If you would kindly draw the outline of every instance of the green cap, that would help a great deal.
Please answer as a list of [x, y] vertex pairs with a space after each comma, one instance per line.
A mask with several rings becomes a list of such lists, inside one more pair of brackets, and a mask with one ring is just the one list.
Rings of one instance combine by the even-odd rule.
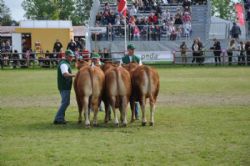
[[91, 57], [91, 58], [98, 59], [100, 58], [100, 55], [97, 53], [93, 53]]
[[70, 56], [74, 57], [75, 56], [73, 52], [70, 50], [66, 50], [65, 53], [66, 56]]
[[133, 49], [131, 50], [135, 49], [135, 46], [133, 44], [128, 44], [127, 49]]

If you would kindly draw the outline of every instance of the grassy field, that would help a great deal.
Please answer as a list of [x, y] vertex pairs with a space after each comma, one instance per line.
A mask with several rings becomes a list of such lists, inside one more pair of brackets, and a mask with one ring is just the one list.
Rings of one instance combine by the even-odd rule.
[[[56, 87], [56, 70], [10, 70], [0, 71], [0, 165], [73, 165], [157, 165], [250, 165], [250, 68], [232, 67], [200, 67], [180, 67], [176, 68], [158, 68], [161, 79], [161, 85], [155, 118], [155, 127], [142, 127], [139, 120], [125, 128], [115, 128], [112, 121], [107, 125], [103, 124], [104, 112], [99, 112], [99, 127], [87, 129], [82, 125], [77, 124], [78, 115], [74, 91], [71, 95], [71, 105], [65, 114], [69, 124], [62, 126], [56, 126], [52, 124], [53, 119], [60, 101], [59, 94]], [[149, 117], [149, 109], [146, 116]]]

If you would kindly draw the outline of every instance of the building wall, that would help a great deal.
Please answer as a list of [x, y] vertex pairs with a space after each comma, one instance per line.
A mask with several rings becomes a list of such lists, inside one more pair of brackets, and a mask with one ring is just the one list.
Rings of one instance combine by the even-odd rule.
[[51, 53], [53, 50], [53, 46], [57, 38], [62, 43], [63, 47], [63, 51], [65, 51], [68, 43], [73, 37], [73, 31], [72, 29], [46, 28], [16, 28], [15, 32], [18, 33], [30, 33], [31, 35], [32, 50], [35, 50], [35, 42], [39, 41], [41, 43], [41, 47], [44, 52], [48, 49]]

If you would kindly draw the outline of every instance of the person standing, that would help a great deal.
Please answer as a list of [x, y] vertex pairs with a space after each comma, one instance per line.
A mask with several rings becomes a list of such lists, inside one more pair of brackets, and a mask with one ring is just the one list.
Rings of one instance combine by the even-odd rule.
[[57, 81], [58, 89], [60, 93], [61, 97], [61, 104], [56, 115], [53, 123], [56, 124], [66, 124], [65, 115], [66, 110], [70, 103], [70, 94], [72, 86], [72, 78], [75, 77], [75, 74], [72, 74], [70, 63], [72, 60], [74, 56], [74, 54], [71, 50], [67, 50], [65, 53], [65, 57], [63, 57], [59, 63], [57, 71]]
[[221, 57], [220, 59], [221, 51], [221, 46], [219, 41], [215, 38], [213, 41], [214, 41], [213, 47], [209, 48], [213, 50], [215, 62], [217, 66], [218, 62], [219, 62], [220, 65], [221, 63]]
[[243, 41], [240, 41], [240, 44], [238, 46], [239, 53], [238, 58], [238, 65], [244, 65], [245, 63], [245, 45]]
[[241, 35], [241, 30], [239, 26], [234, 22], [232, 27], [230, 31], [231, 35], [232, 38], [238, 40], [239, 39], [239, 35]]
[[247, 41], [245, 44], [246, 58], [247, 65], [250, 65], [250, 41]]
[[58, 54], [61, 50], [63, 47], [62, 43], [58, 40], [60, 39], [56, 39], [56, 43], [55, 41], [53, 48], [53, 52]]
[[187, 62], [187, 54], [186, 56], [187, 49], [188, 49], [186, 44], [184, 40], [180, 46], [180, 50], [182, 59], [182, 64], [186, 64]]
[[[132, 44], [128, 44], [127, 48], [128, 52], [128, 54], [123, 57], [122, 60], [122, 61], [124, 64], [135, 63], [141, 64], [141, 59], [137, 56], [134, 54], [135, 46]], [[135, 106], [135, 116], [138, 121], [139, 118], [139, 103], [136, 103]]]
[[195, 39], [192, 45], [193, 56], [192, 63], [196, 62], [197, 64], [199, 62], [198, 58], [199, 58], [200, 53], [199, 49], [200, 51], [199, 46], [198, 39]]
[[75, 52], [77, 47], [76, 43], [72, 38], [71, 40], [68, 44], [67, 46], [67, 50], [72, 50], [70, 51]]
[[235, 50], [236, 50], [235, 40], [233, 39], [231, 39], [228, 46], [227, 52], [228, 58], [228, 62], [230, 66], [232, 64], [233, 52]]

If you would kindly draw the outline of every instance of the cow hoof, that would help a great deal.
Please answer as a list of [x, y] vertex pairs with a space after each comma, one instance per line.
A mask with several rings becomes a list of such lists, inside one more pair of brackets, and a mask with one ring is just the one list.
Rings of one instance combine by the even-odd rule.
[[154, 126], [154, 122], [150, 122], [149, 126], [150, 124], [150, 126]]
[[115, 127], [119, 127], [119, 123], [117, 123], [116, 122]]
[[98, 124], [93, 124], [93, 127], [98, 127]]
[[90, 128], [90, 124], [86, 124], [85, 127], [86, 128]]
[[125, 123], [124, 122], [123, 127], [127, 127], [127, 124]]
[[132, 118], [130, 122], [132, 123], [136, 120], [133, 119]]
[[78, 121], [78, 124], [81, 124], [82, 122], [83, 121]]
[[142, 126], [146, 126], [146, 122], [142, 122]]

